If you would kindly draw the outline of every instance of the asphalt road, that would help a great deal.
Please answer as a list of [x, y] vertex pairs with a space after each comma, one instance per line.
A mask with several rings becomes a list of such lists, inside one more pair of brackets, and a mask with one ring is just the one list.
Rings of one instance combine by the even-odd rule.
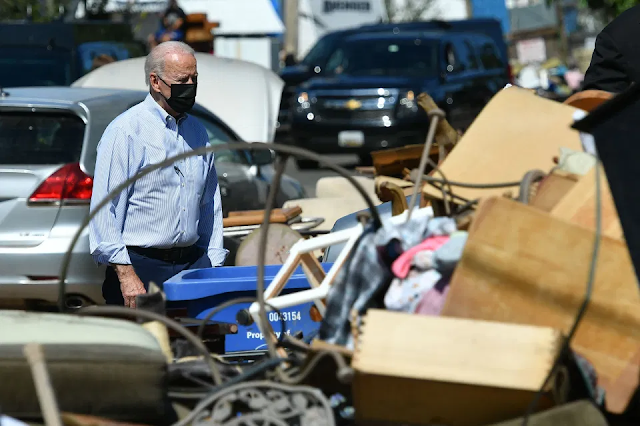
[[[308, 197], [315, 197], [315, 190], [316, 182], [321, 178], [327, 176], [336, 176], [336, 173], [327, 169], [303, 170], [298, 169], [293, 159], [291, 159], [287, 165], [285, 173], [290, 176], [298, 180], [304, 187], [307, 192]], [[356, 174], [355, 168], [358, 164], [358, 160], [357, 156], [345, 155], [346, 156], [334, 155], [327, 156], [331, 161], [352, 171], [352, 174]]]

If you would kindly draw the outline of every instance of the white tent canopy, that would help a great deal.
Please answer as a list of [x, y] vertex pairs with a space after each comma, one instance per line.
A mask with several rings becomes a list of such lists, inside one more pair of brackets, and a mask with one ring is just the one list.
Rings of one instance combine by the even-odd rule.
[[[220, 27], [215, 30], [216, 35], [249, 35], [280, 34], [284, 32], [284, 26], [270, 0], [178, 0], [179, 6], [187, 13], [206, 13], [209, 21], [220, 22]], [[108, 0], [106, 7], [107, 12], [125, 11], [128, 7], [133, 12], [162, 12], [166, 7], [168, 2], [164, 0]], [[87, 0], [89, 9], [101, 0]], [[82, 3], [76, 15], [83, 16]]]

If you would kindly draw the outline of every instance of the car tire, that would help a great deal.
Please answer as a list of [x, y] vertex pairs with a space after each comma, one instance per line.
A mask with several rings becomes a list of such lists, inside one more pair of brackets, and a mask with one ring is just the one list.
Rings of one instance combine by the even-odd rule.
[[303, 170], [317, 169], [319, 167], [319, 163], [315, 161], [311, 160], [303, 159], [296, 159], [296, 164], [298, 169]]

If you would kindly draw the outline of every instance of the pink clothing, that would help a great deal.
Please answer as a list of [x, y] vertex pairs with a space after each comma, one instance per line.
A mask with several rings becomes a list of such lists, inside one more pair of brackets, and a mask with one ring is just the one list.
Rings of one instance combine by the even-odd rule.
[[404, 279], [408, 276], [414, 256], [419, 252], [427, 250], [434, 251], [448, 241], [450, 237], [448, 236], [435, 236], [428, 238], [421, 243], [411, 248], [400, 255], [393, 263], [391, 269], [394, 275], [399, 278]]

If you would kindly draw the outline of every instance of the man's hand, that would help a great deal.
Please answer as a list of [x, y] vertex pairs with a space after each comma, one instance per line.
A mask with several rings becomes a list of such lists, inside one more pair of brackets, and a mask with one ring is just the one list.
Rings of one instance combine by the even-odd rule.
[[124, 306], [132, 308], [136, 308], [136, 297], [141, 294], [147, 294], [143, 284], [135, 272], [131, 265], [113, 265], [120, 282], [121, 290], [124, 300]]

